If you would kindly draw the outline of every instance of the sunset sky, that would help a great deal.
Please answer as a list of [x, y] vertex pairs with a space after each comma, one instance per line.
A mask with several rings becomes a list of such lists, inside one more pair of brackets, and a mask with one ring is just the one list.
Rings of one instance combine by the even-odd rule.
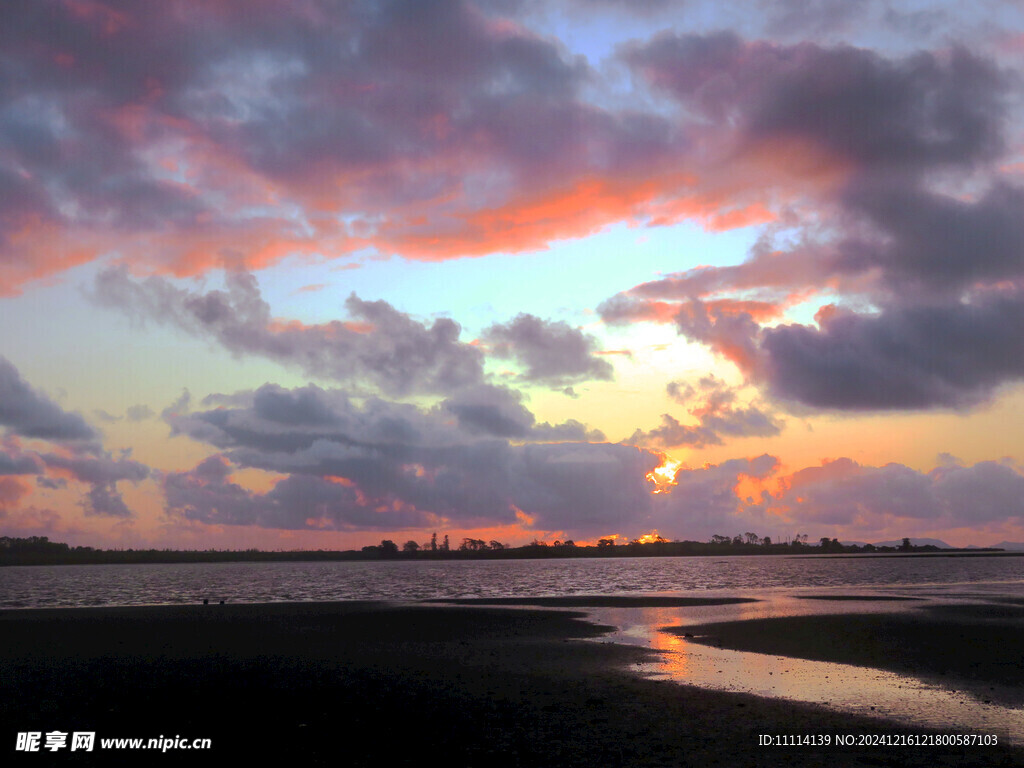
[[637, 0], [175, 1], [42, 0], [5, 4], [0, 31], [0, 533], [102, 547], [334, 549], [444, 535], [510, 542], [644, 535], [703, 540], [716, 533], [874, 541], [910, 536], [981, 545], [1024, 539], [1024, 6], [1016, 2], [885, 2], [881, 0]]

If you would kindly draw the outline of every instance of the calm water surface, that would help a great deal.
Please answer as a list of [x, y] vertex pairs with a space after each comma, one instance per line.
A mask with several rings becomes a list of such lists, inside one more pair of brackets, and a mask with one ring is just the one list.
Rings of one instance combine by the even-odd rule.
[[617, 558], [558, 560], [464, 561], [409, 561], [41, 566], [0, 568], [0, 608], [198, 603], [205, 599], [238, 603], [387, 599], [394, 600], [481, 597], [521, 597], [594, 594], [661, 594], [829, 587], [890, 587], [1005, 582], [1008, 590], [1024, 594], [1024, 557], [827, 557], [743, 556], [735, 557]]

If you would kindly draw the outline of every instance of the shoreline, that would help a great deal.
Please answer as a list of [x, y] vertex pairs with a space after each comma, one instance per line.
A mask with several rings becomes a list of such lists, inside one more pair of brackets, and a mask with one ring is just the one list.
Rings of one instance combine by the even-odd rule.
[[[447, 765], [542, 766], [878, 765], [880, 759], [910, 766], [1024, 764], [1024, 749], [1009, 747], [863, 747], [759, 746], [763, 734], [913, 734], [921, 731], [874, 718], [853, 717], [813, 706], [644, 679], [627, 670], [657, 657], [654, 651], [591, 640], [605, 633], [580, 611], [372, 602], [346, 603], [289, 603], [8, 610], [0, 613], [0, 630], [6, 639], [0, 654], [5, 683], [0, 692], [0, 709], [10, 747], [17, 731], [94, 730], [98, 736], [179, 736], [212, 738], [213, 751], [161, 755], [161, 764], [218, 765], [227, 759], [274, 755], [308, 765], [386, 766], [419, 763], [428, 755], [441, 754]], [[90, 754], [92, 765], [139, 764], [137, 752]]]
[[[829, 614], [758, 618], [675, 627], [662, 627], [662, 631], [685, 637], [691, 642], [731, 650], [881, 669], [973, 691], [983, 704], [990, 698], [1013, 708], [1024, 708], [1024, 648], [1011, 640], [1024, 636], [1024, 605], [1004, 604], [999, 605], [927, 604], [905, 612], [843, 613], [840, 608]], [[835, 598], [840, 601], [856, 599], [847, 596]]]

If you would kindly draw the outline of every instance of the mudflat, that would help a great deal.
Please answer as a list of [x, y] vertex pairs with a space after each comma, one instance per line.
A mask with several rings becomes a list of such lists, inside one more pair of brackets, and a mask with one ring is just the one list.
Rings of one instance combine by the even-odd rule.
[[930, 604], [905, 611], [870, 613], [843, 613], [794, 616], [714, 623], [667, 630], [677, 634], [693, 634], [693, 641], [730, 649], [879, 668], [942, 682], [968, 686], [984, 697], [987, 693], [1007, 706], [1024, 707], [1024, 607], [1010, 603], [978, 605]]
[[[571, 611], [374, 603], [294, 603], [286, 604], [25, 610], [0, 612], [1, 713], [8, 765], [223, 765], [233, 761], [286, 760], [289, 765], [376, 766], [423, 765], [429, 760], [448, 766], [979, 766], [1024, 765], [1024, 750], [1007, 747], [762, 747], [761, 734], [911, 733], [884, 721], [840, 715], [821, 708], [642, 679], [629, 671], [630, 665], [650, 659], [650, 651], [593, 641], [603, 630]], [[14, 750], [17, 732], [94, 731], [98, 737], [211, 738], [210, 751], [141, 752], [105, 750], [28, 754]]]

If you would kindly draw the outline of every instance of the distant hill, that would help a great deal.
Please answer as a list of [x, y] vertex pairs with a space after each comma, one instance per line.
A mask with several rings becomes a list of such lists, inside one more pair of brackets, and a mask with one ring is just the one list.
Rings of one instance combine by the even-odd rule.
[[1002, 541], [1002, 542], [992, 545], [995, 548], [1018, 551], [1024, 551], [1024, 542], [1016, 542]]
[[[930, 545], [945, 549], [949, 549], [953, 548], [951, 545], [941, 540], [929, 538], [910, 538], [910, 543], [914, 546], [925, 546]], [[877, 547], [900, 547], [904, 541], [900, 540], [885, 541], [873, 543]]]

